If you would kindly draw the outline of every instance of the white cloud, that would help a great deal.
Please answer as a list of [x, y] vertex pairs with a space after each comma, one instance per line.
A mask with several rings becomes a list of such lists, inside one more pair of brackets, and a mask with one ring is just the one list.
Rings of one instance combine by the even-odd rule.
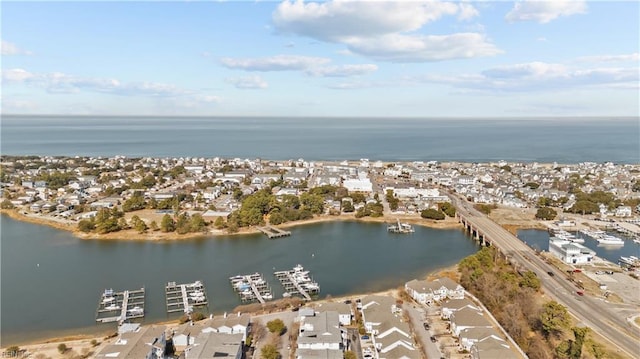
[[443, 60], [497, 55], [503, 52], [486, 40], [485, 36], [477, 33], [458, 33], [449, 35], [413, 35], [391, 34], [371, 39], [367, 38], [352, 40], [349, 46], [350, 50], [372, 58], [385, 61], [402, 62], [442, 61]]
[[22, 49], [18, 47], [14, 44], [10, 42], [4, 40], [0, 40], [0, 45], [1, 55], [5, 56], [16, 55], [32, 55], [32, 52], [27, 50]]
[[329, 77], [348, 77], [353, 76], [362, 75], [373, 72], [377, 70], [378, 66], [371, 64], [357, 64], [355, 65], [342, 65], [334, 66], [318, 67], [307, 70], [307, 74], [312, 76]]
[[576, 61], [581, 62], [636, 62], [640, 61], [640, 53], [631, 53], [633, 54], [615, 55], [604, 55], [586, 56], [578, 58]]
[[205, 102], [214, 102], [215, 96], [205, 95], [188, 90], [180, 88], [174, 85], [154, 82], [139, 82], [123, 83], [116, 79], [97, 78], [76, 76], [58, 72], [46, 73], [32, 73], [23, 69], [10, 69], [2, 71], [2, 77], [3, 83], [22, 83], [26, 85], [44, 89], [50, 93], [77, 93], [82, 91], [103, 93], [124, 96], [142, 96], [164, 98], [173, 98], [190, 99]]
[[[302, 71], [311, 76], [334, 77], [344, 77], [361, 75], [375, 71], [379, 68], [375, 65], [369, 64], [327, 65], [332, 61], [328, 58], [288, 55], [276, 55], [276, 56], [257, 58], [244, 58], [240, 59], [232, 58], [224, 58], [219, 61], [224, 66], [231, 69], [239, 69], [247, 71], [258, 71], [262, 72], [277, 71]], [[237, 86], [247, 86], [242, 88], [266, 88], [266, 82], [263, 87], [255, 87], [255, 83], [262, 83], [265, 81], [260, 80], [256, 82], [254, 78], [229, 79]]]
[[248, 58], [240, 59], [227, 57], [220, 59], [220, 63], [224, 66], [231, 69], [239, 69], [249, 71], [276, 71], [303, 70], [315, 66], [319, 66], [330, 62], [331, 60], [327, 58], [314, 57], [291, 55], [279, 55], [275, 56], [258, 58]]
[[508, 22], [527, 21], [534, 21], [544, 24], [563, 16], [569, 16], [577, 14], [583, 14], [587, 12], [587, 6], [586, 1], [580, 0], [553, 0], [549, 1], [531, 0], [523, 0], [515, 3], [513, 9], [504, 17]]
[[259, 76], [244, 76], [246, 77], [228, 78], [226, 81], [231, 84], [233, 84], [236, 88], [243, 89], [264, 89], [268, 87], [268, 83]]
[[[386, 61], [419, 62], [494, 55], [502, 52], [483, 35], [478, 33], [460, 33], [440, 36], [418, 35], [414, 33], [427, 24], [443, 17], [457, 15], [460, 20], [467, 20], [479, 15], [478, 11], [472, 4], [432, 1], [369, 1], [335, 0], [321, 3], [285, 0], [277, 8], [272, 17], [276, 30], [282, 33], [287, 33], [310, 37], [321, 41], [345, 44], [351, 52]], [[462, 47], [467, 47], [465, 52]]]
[[638, 89], [639, 73], [637, 67], [631, 68], [600, 68], [574, 69], [561, 64], [553, 64], [537, 62], [496, 67], [485, 70], [478, 74], [460, 74], [447, 76], [441, 75], [429, 75], [415, 78], [414, 81], [448, 84], [458, 88], [495, 92], [522, 91], [543, 91], [564, 90], [572, 88], [587, 88], [592, 87], [618, 89]]

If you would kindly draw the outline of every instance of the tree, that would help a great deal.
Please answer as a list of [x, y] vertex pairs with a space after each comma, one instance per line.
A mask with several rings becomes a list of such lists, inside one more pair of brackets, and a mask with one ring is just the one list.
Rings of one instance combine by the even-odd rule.
[[95, 223], [91, 220], [87, 219], [83, 219], [79, 221], [78, 225], [78, 229], [83, 232], [86, 233], [88, 233], [94, 230], [95, 228]]
[[543, 309], [540, 317], [540, 321], [544, 333], [548, 335], [556, 335], [562, 332], [562, 330], [569, 327], [570, 321], [569, 313], [565, 307], [557, 302], [553, 301], [549, 301], [543, 305]]
[[456, 209], [454, 205], [448, 202], [443, 202], [438, 204], [438, 208], [443, 212], [449, 217], [455, 217], [456, 211]]
[[202, 232], [205, 230], [206, 226], [207, 225], [202, 216], [203, 215], [196, 213], [198, 214], [194, 214], [191, 218], [190, 225], [191, 229], [190, 227], [191, 232]]
[[156, 221], [152, 221], [150, 224], [150, 228], [154, 231], [157, 231], [159, 229], [158, 225]]
[[394, 194], [393, 190], [388, 190], [387, 189], [385, 198], [389, 204], [391, 210], [393, 211], [397, 209], [399, 205], [399, 201], [394, 195]]
[[138, 192], [135, 192], [135, 194], [124, 202], [122, 208], [124, 212], [128, 212], [140, 210], [145, 208], [146, 205], [144, 197]]
[[162, 232], [171, 232], [175, 231], [176, 227], [175, 223], [172, 217], [167, 214], [165, 214], [162, 219], [161, 221], [160, 228]]
[[284, 323], [281, 319], [274, 319], [274, 320], [267, 322], [266, 326], [270, 332], [275, 334], [280, 335], [284, 334], [286, 327]]
[[421, 217], [427, 219], [444, 220], [445, 218], [445, 214], [441, 211], [429, 208], [422, 211], [421, 212]]
[[60, 354], [64, 354], [68, 349], [68, 348], [65, 343], [60, 343], [57, 347], [57, 349]]
[[352, 203], [348, 201], [343, 201], [342, 204], [342, 211], [346, 213], [353, 212], [355, 209]]
[[224, 228], [225, 224], [225, 222], [223, 218], [218, 216], [214, 222], [214, 226], [216, 229], [220, 229]]
[[148, 228], [145, 222], [144, 221], [139, 219], [136, 223], [135, 222], [134, 228], [139, 234], [146, 232]]
[[542, 207], [538, 209], [536, 213], [535, 218], [545, 220], [552, 220], [556, 218], [557, 214], [557, 213], [553, 208], [547, 207]]
[[348, 350], [344, 352], [344, 359], [357, 359], [357, 357], [354, 352]]
[[19, 354], [20, 350], [19, 346], [14, 346], [16, 345], [8, 347], [7, 347], [5, 351], [7, 353], [13, 357], [18, 357], [18, 352]]
[[535, 291], [539, 290], [541, 285], [540, 280], [533, 271], [527, 271], [525, 272], [524, 272], [521, 279], [519, 283], [520, 287], [526, 287], [534, 289]]
[[3, 209], [12, 209], [16, 208], [14, 206], [9, 199], [4, 199], [0, 205], [0, 208]]
[[270, 344], [263, 346], [261, 349], [261, 358], [264, 359], [280, 359], [281, 357], [280, 353], [278, 352], [276, 347], [271, 344]]
[[308, 209], [311, 213], [315, 214], [319, 214], [323, 213], [324, 209], [324, 200], [322, 196], [313, 194], [306, 192], [308, 193], [303, 193], [300, 197], [300, 201], [304, 209]]

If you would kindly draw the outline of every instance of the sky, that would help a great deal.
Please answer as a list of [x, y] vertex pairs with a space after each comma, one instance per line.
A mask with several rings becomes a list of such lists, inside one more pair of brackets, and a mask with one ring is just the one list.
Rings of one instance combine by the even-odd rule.
[[332, 0], [322, 2], [287, 0], [281, 2], [269, 1], [23, 2], [3, 1], [1, 9], [2, 73], [1, 114], [264, 116], [493, 117], [564, 116], [639, 116], [640, 1], [458, 1], [370, 1]]

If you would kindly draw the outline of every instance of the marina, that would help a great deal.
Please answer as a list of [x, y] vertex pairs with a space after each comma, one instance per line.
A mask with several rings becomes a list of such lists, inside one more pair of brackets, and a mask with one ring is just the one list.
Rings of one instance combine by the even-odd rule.
[[144, 317], [144, 311], [145, 289], [142, 288], [138, 290], [126, 290], [122, 292], [116, 292], [112, 289], [105, 289], [100, 299], [96, 313], [96, 322], [102, 323], [115, 322], [117, 321], [122, 322], [131, 319]]
[[181, 312], [188, 314], [193, 312], [194, 307], [200, 307], [207, 306], [208, 304], [205, 288], [201, 281], [197, 281], [187, 284], [176, 284], [176, 282], [168, 282], [165, 288], [166, 298], [166, 310], [168, 313]]
[[387, 228], [388, 232], [395, 233], [401, 233], [403, 234], [408, 233], [412, 233], [415, 231], [412, 226], [408, 223], [403, 223], [398, 219], [396, 224], [389, 224]]
[[564, 230], [553, 230], [553, 234], [555, 237], [575, 243], [583, 243], [586, 241], [582, 238], [576, 237], [576, 235]]
[[309, 271], [305, 271], [302, 265], [298, 264], [292, 270], [284, 271], [278, 271], [274, 273], [284, 288], [283, 296], [288, 297], [294, 295], [301, 295], [305, 300], [309, 301], [313, 298], [310, 296], [319, 294], [320, 288], [318, 283], [313, 281], [309, 274]]
[[243, 303], [257, 301], [264, 305], [266, 300], [270, 300], [273, 299], [273, 295], [269, 286], [261, 274], [256, 272], [256, 273], [248, 275], [240, 275], [228, 278], [230, 281], [233, 288], [237, 293]]
[[256, 227], [258, 230], [264, 234], [270, 239], [283, 237], [292, 235], [290, 231], [286, 231], [272, 226], [266, 226], [262, 227]]

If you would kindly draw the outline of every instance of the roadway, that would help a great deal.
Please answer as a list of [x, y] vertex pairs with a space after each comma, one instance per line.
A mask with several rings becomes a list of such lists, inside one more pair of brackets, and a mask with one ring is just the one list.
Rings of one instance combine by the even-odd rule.
[[[509, 232], [480, 212], [474, 209], [467, 201], [453, 195], [450, 196], [458, 211], [471, 224], [480, 231], [491, 244], [502, 251], [510, 261], [536, 273], [546, 293], [562, 304], [567, 307], [568, 311], [583, 324], [607, 339], [620, 350], [630, 357], [635, 357], [640, 351], [640, 330], [635, 326], [627, 321], [628, 306], [617, 306], [600, 299], [577, 295], [577, 289], [574, 285], [563, 278], [564, 273], [560, 273], [554, 268], [536, 255], [535, 251]], [[635, 306], [629, 314], [638, 312], [639, 307]], [[547, 272], [554, 272], [556, 276], [550, 276]]]

